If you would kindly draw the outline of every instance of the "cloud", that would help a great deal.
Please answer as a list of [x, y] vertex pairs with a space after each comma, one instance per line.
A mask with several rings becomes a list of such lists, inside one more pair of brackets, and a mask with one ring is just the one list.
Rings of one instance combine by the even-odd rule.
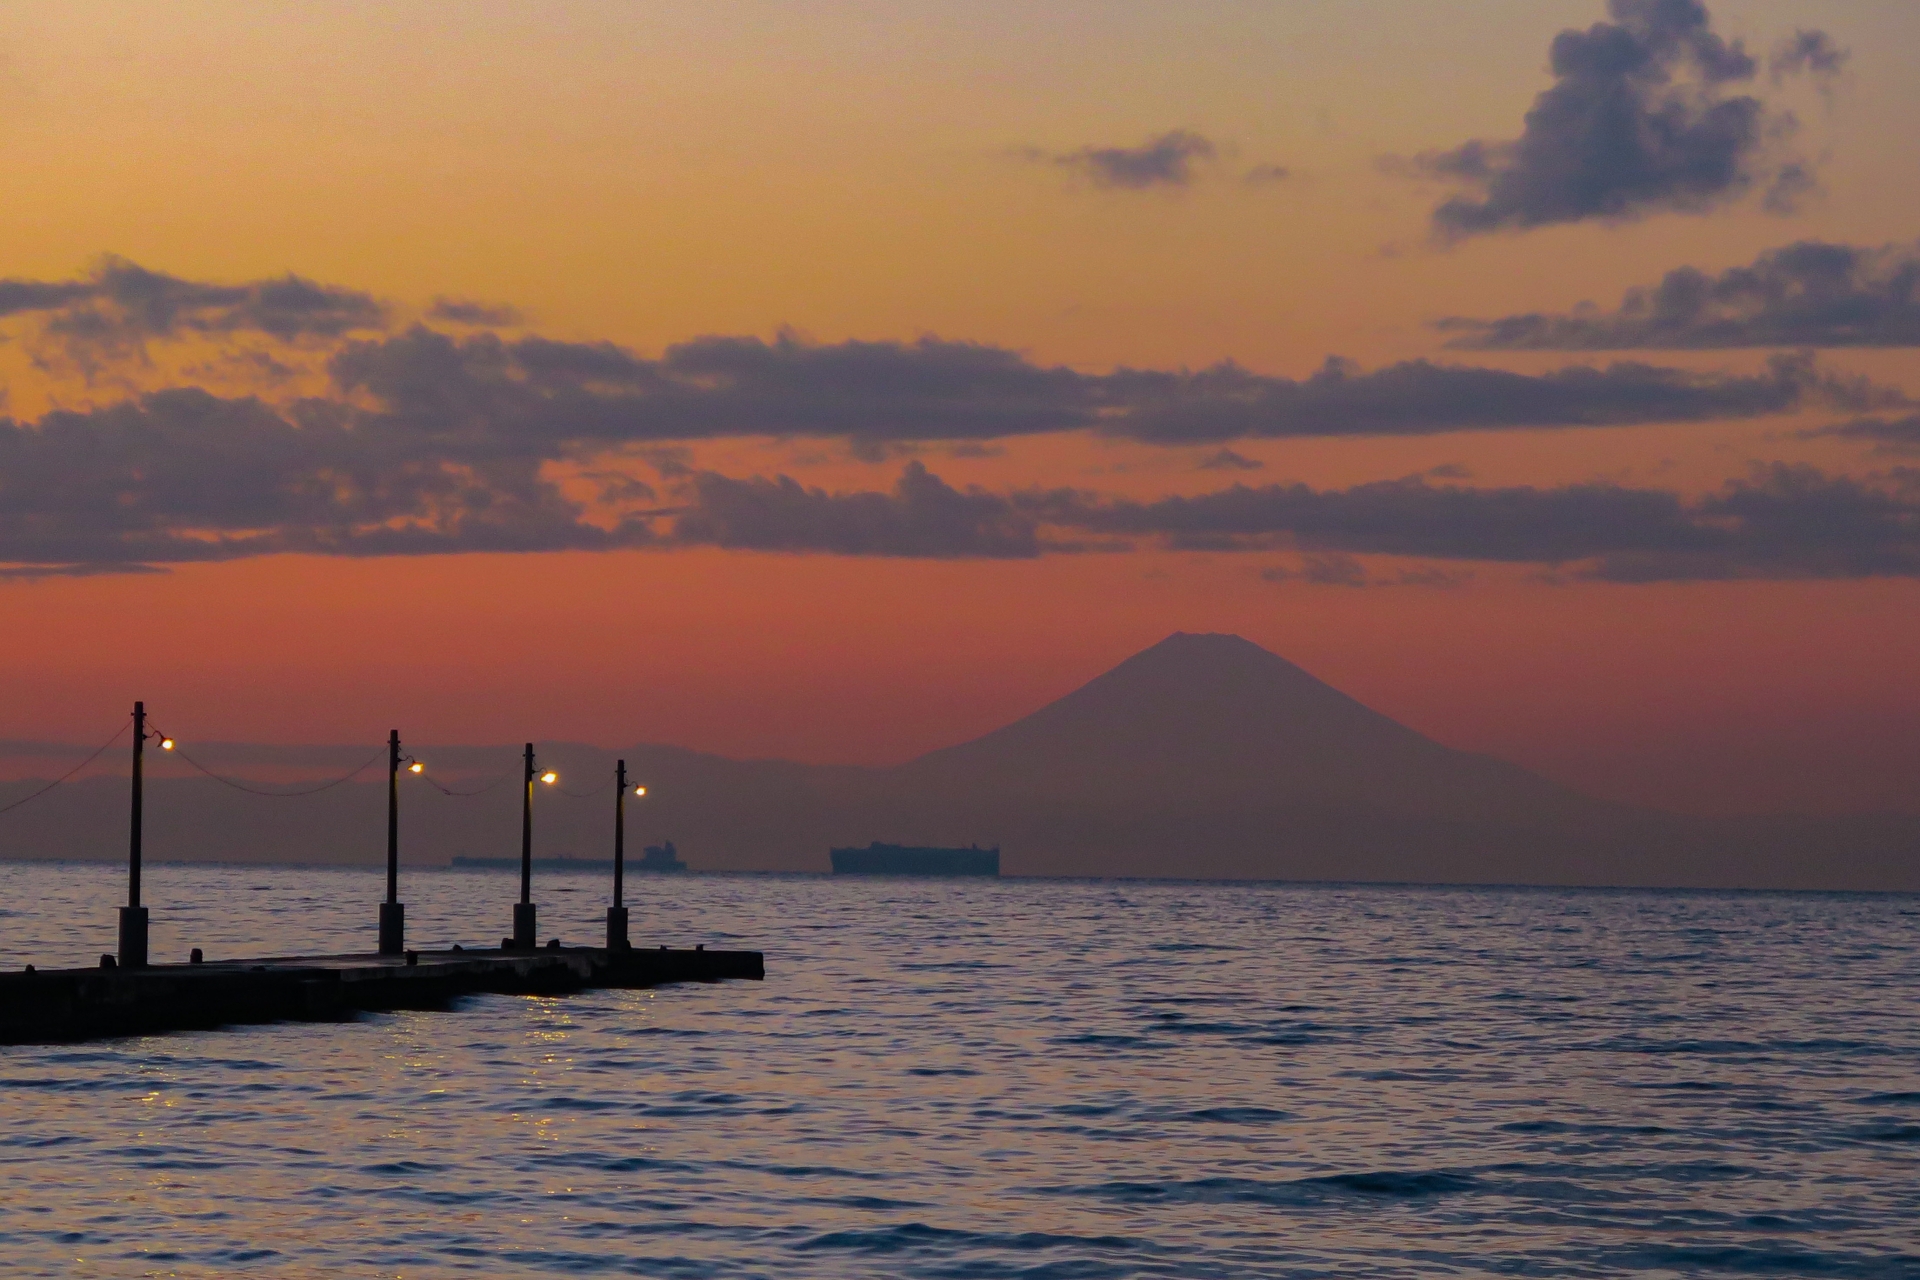
[[1452, 589], [1468, 584], [1474, 577], [1472, 571], [1429, 566], [1406, 568], [1386, 576], [1372, 574], [1358, 558], [1341, 553], [1303, 556], [1297, 567], [1278, 565], [1262, 568], [1259, 576], [1264, 580], [1276, 583], [1299, 581], [1312, 585], [1352, 587], [1411, 586]]
[[1085, 428], [1096, 421], [1099, 405], [1086, 378], [1068, 369], [1036, 367], [1014, 352], [988, 346], [926, 338], [913, 343], [857, 342], [816, 346], [786, 334], [774, 340], [715, 336], [673, 346], [655, 361], [610, 344], [558, 342], [536, 336], [509, 342], [489, 333], [456, 339], [422, 327], [403, 333], [347, 345], [334, 360], [331, 370], [343, 393], [372, 397], [389, 417], [435, 432], [499, 437], [501, 447], [550, 451], [572, 443], [648, 443], [759, 435], [840, 438], [854, 444], [981, 440]]
[[[358, 326], [386, 313], [367, 296], [297, 280], [217, 287], [111, 262], [83, 281], [0, 281], [0, 310], [60, 319], [109, 305], [141, 334], [243, 335], [214, 351], [250, 368], [280, 352], [277, 334], [305, 349], [322, 389], [297, 399], [286, 377], [257, 377], [279, 397], [222, 395], [188, 384], [93, 408], [53, 410], [32, 421], [0, 418], [0, 566], [63, 573], [292, 553], [350, 556], [606, 549], [698, 545], [870, 555], [1016, 557], [1123, 543], [1129, 536], [1234, 548], [1312, 533], [1166, 525], [1174, 505], [1131, 533], [1124, 504], [956, 490], [915, 462], [891, 493], [827, 493], [783, 477], [738, 479], [695, 469], [689, 444], [747, 437], [836, 442], [858, 457], [981, 450], [1013, 438], [1068, 431], [1177, 448], [1205, 447], [1203, 467], [1249, 471], [1256, 461], [1226, 447], [1241, 440], [1604, 427], [1762, 417], [1822, 406], [1862, 417], [1912, 407], [1898, 392], [1824, 372], [1809, 355], [1777, 356], [1756, 374], [1703, 374], [1628, 362], [1527, 374], [1415, 360], [1368, 370], [1335, 358], [1304, 379], [1257, 374], [1230, 362], [1203, 369], [1085, 371], [1039, 364], [1008, 348], [927, 337], [911, 342], [810, 343], [797, 337], [698, 337], [651, 358], [614, 344], [414, 327], [366, 333]], [[1236, 488], [1207, 501], [1226, 510], [1258, 491]], [[1342, 544], [1313, 549], [1357, 555], [1386, 548]], [[1486, 505], [1437, 487], [1434, 502]], [[659, 474], [651, 488], [627, 474], [646, 465]]]
[[[1633, 362], [1526, 374], [1416, 359], [1368, 371], [1336, 357], [1300, 380], [1257, 374], [1229, 361], [1199, 370], [1116, 369], [1103, 373], [1040, 365], [1006, 347], [952, 340], [809, 342], [794, 335], [697, 337], [650, 358], [609, 342], [574, 342], [488, 331], [449, 333], [418, 324], [401, 330], [364, 332], [384, 310], [366, 295], [290, 279], [243, 286], [202, 285], [120, 263], [78, 283], [0, 282], [0, 309], [48, 316], [49, 342], [66, 338], [99, 355], [81, 321], [101, 296], [120, 299], [121, 326], [147, 336], [192, 329], [219, 336], [249, 329], [311, 346], [331, 384], [317, 403], [410, 436], [438, 438], [467, 457], [569, 458], [586, 451], [757, 435], [837, 440], [857, 456], [885, 459], [920, 444], [976, 445], [1036, 434], [1077, 431], [1166, 445], [1225, 444], [1238, 439], [1429, 434], [1456, 431], [1633, 425], [1772, 415], [1819, 403], [1862, 413], [1904, 403], [1896, 392], [1824, 373], [1807, 356], [1777, 357], [1759, 374], [1696, 373]], [[273, 369], [255, 383], [286, 383], [293, 370], [255, 343], [227, 346], [226, 372]], [[125, 301], [152, 294], [151, 306]]]
[[1889, 245], [1877, 249], [1803, 240], [1762, 254], [1751, 263], [1712, 275], [1688, 266], [1668, 272], [1658, 286], [1628, 290], [1617, 309], [1607, 312], [1590, 306], [1559, 314], [1517, 314], [1490, 320], [1451, 318], [1437, 322], [1441, 330], [1455, 335], [1450, 346], [1479, 349], [1699, 349], [1785, 346], [1807, 348], [1920, 346], [1920, 244]]
[[[1711, 18], [1701, 0], [1609, 0], [1611, 21], [1559, 32], [1550, 48], [1553, 84], [1536, 97], [1517, 140], [1476, 140], [1415, 158], [1413, 170], [1470, 188], [1432, 211], [1432, 229], [1444, 242], [1491, 232], [1597, 219], [1618, 220], [1664, 211], [1702, 211], [1740, 197], [1771, 176], [1776, 207], [1811, 182], [1805, 166], [1769, 167], [1770, 144], [1793, 130], [1794, 118], [1749, 94], [1729, 95], [1726, 87], [1754, 79], [1759, 66], [1738, 41], [1727, 42], [1711, 30]], [[1831, 40], [1819, 31], [1798, 33], [1794, 50], [1775, 57], [1779, 75], [1838, 69]]]
[[[1032, 554], [1034, 535], [1024, 515], [991, 509], [976, 491], [956, 495], [925, 471], [912, 471], [894, 495], [826, 495], [782, 481], [698, 480], [683, 449], [693, 440], [754, 436], [836, 438], [877, 451], [936, 440], [958, 445], [1075, 429], [1173, 447], [1267, 438], [1611, 425], [1759, 416], [1819, 403], [1863, 413], [1903, 403], [1895, 394], [1821, 373], [1809, 358], [1780, 357], [1759, 375], [1697, 375], [1633, 364], [1532, 375], [1412, 362], [1367, 372], [1336, 362], [1305, 380], [1263, 377], [1229, 365], [1199, 372], [1122, 370], [1102, 375], [1035, 366], [1011, 351], [928, 339], [908, 344], [699, 339], [652, 361], [618, 347], [479, 333], [460, 340], [419, 328], [343, 345], [331, 361], [332, 393], [278, 404], [182, 386], [96, 409], [53, 411], [32, 422], [0, 419], [0, 563], [52, 565], [192, 562], [291, 552], [361, 555], [614, 548], [653, 545], [658, 514], [635, 510], [648, 493], [608, 481], [627, 464], [651, 463], [669, 485], [693, 482], [697, 501], [680, 536], [719, 545], [780, 547], [776, 519], [803, 512], [815, 521], [793, 544], [855, 553], [863, 536], [900, 554]], [[565, 493], [568, 474], [598, 487], [593, 512]], [[1212, 464], [1245, 470], [1231, 449], [1218, 450]]]
[[1018, 153], [1029, 160], [1071, 169], [1087, 177], [1095, 186], [1112, 189], [1141, 190], [1159, 187], [1186, 187], [1195, 180], [1197, 165], [1215, 159], [1219, 150], [1211, 140], [1191, 130], [1175, 129], [1151, 139], [1137, 147], [1084, 147], [1068, 152], [1050, 152], [1034, 148], [1024, 148]]
[[498, 448], [462, 448], [390, 422], [360, 418], [338, 405], [308, 400], [285, 412], [253, 399], [223, 399], [195, 389], [179, 389], [94, 411], [52, 413], [33, 424], [0, 421], [0, 563], [66, 566], [199, 562], [290, 552], [342, 555], [418, 554], [443, 551], [596, 549], [643, 543], [651, 536], [644, 524], [629, 523], [611, 530], [592, 524], [542, 471], [542, 457]]
[[1801, 439], [1826, 437], [1873, 444], [1877, 452], [1891, 454], [1920, 453], [1920, 413], [1896, 419], [1867, 418], [1799, 433]]
[[1246, 457], [1230, 449], [1221, 449], [1196, 464], [1196, 469], [1205, 470], [1236, 470], [1245, 471], [1262, 469], [1266, 464], [1258, 460]]
[[1586, 576], [1616, 582], [1802, 578], [1920, 577], [1920, 470], [1896, 469], [1875, 482], [1825, 475], [1812, 468], [1778, 463], [1758, 469], [1752, 481], [1734, 481], [1693, 506], [1693, 517], [1713, 534], [1705, 548], [1620, 551], [1602, 556]]
[[1108, 434], [1154, 443], [1187, 444], [1249, 438], [1439, 434], [1453, 431], [1616, 426], [1752, 417], [1786, 412], [1809, 402], [1857, 405], [1904, 403], [1900, 393], [1822, 373], [1809, 356], [1779, 356], [1757, 375], [1698, 374], [1626, 361], [1601, 368], [1574, 366], [1538, 375], [1414, 360], [1364, 372], [1348, 362], [1330, 358], [1320, 370], [1302, 381], [1256, 375], [1231, 365], [1182, 374], [1123, 371], [1110, 375], [1102, 388], [1113, 407], [1100, 426]]
[[478, 327], [512, 327], [522, 324], [524, 317], [515, 307], [502, 304], [490, 304], [467, 299], [443, 297], [435, 298], [426, 314], [428, 319]]
[[1325, 555], [1312, 555], [1304, 557], [1297, 568], [1274, 566], [1261, 570], [1262, 579], [1273, 582], [1301, 581], [1314, 585], [1353, 587], [1364, 587], [1370, 584], [1371, 578], [1362, 562], [1350, 555], [1336, 553]]
[[1471, 570], [1435, 562], [1374, 576], [1358, 556], [1386, 555], [1431, 561], [1523, 564], [1567, 578], [1624, 583], [1752, 579], [1920, 577], [1920, 469], [1899, 469], [1868, 479], [1832, 476], [1804, 466], [1769, 464], [1700, 497], [1600, 483], [1489, 488], [1436, 484], [1423, 476], [1322, 491], [1303, 485], [1239, 486], [1207, 494], [1140, 501], [1067, 490], [1015, 492], [957, 491], [913, 461], [892, 492], [829, 493], [785, 478], [739, 480], [703, 473], [665, 544], [853, 555], [1024, 558], [1055, 550], [1124, 550], [1146, 542], [1177, 550], [1232, 552], [1298, 551], [1299, 566], [1269, 566], [1262, 577], [1323, 585], [1456, 587], [1472, 577]]
[[1242, 180], [1249, 185], [1264, 185], [1280, 183], [1289, 180], [1293, 175], [1289, 168], [1280, 164], [1267, 163], [1254, 166], [1247, 170]]
[[1049, 495], [1036, 504], [1051, 522], [1105, 534], [1160, 537], [1177, 547], [1226, 550], [1261, 550], [1285, 544], [1311, 551], [1556, 564], [1583, 560], [1618, 549], [1666, 548], [1685, 541], [1691, 532], [1681, 501], [1673, 494], [1597, 484], [1545, 489], [1526, 487], [1487, 489], [1435, 484], [1418, 477], [1369, 483], [1342, 490], [1317, 490], [1305, 485], [1236, 486], [1204, 495], [1169, 497], [1150, 502], [1121, 499], [1088, 501], [1079, 495]]
[[886, 456], [888, 446], [932, 442], [961, 443], [1076, 430], [1165, 445], [1220, 444], [1239, 439], [1373, 435], [1422, 435], [1471, 430], [1632, 425], [1772, 415], [1820, 402], [1860, 411], [1901, 402], [1896, 393], [1823, 373], [1808, 357], [1778, 357], [1759, 375], [1699, 374], [1636, 363], [1573, 367], [1538, 375], [1413, 360], [1369, 371], [1335, 358], [1304, 380], [1256, 374], [1230, 363], [1196, 371], [1117, 370], [1103, 374], [1040, 366], [1005, 348], [950, 341], [809, 343], [793, 338], [710, 337], [676, 345], [654, 361], [610, 344], [563, 343], [536, 337], [510, 341], [485, 333], [460, 339], [420, 328], [345, 346], [331, 368], [343, 394], [371, 398], [384, 414], [422, 430], [477, 439], [482, 432], [503, 448], [549, 452], [587, 445], [637, 444], [747, 436], [839, 438], [867, 457]]
[[[1738, 578], [1920, 576], [1920, 468], [1856, 479], [1774, 464], [1700, 498], [1610, 484], [1485, 488], [1439, 482], [1431, 474], [1324, 491], [1293, 483], [1144, 501], [1069, 490], [1000, 492], [955, 488], [912, 460], [891, 491], [827, 492], [784, 476], [739, 478], [673, 465], [662, 473], [670, 498], [600, 468], [579, 472], [600, 490], [599, 510], [567, 498], [551, 465], [566, 442], [541, 450], [518, 440], [349, 411], [333, 402], [303, 401], [289, 410], [182, 389], [97, 411], [52, 413], [36, 424], [0, 423], [0, 563], [12, 577], [149, 571], [152, 566], [290, 553], [354, 556], [712, 546], [739, 550], [925, 558], [1026, 558], [1066, 550], [1123, 550], [1143, 543], [1182, 550], [1268, 553], [1282, 549], [1320, 558], [1298, 570], [1310, 582], [1347, 582], [1355, 577], [1344, 555], [1526, 564], [1568, 577], [1627, 582]], [[1430, 566], [1366, 584], [1456, 585], [1457, 572]]]
[[964, 493], [950, 487], [916, 461], [907, 463], [893, 492], [832, 493], [802, 486], [790, 478], [737, 480], [706, 471], [693, 478], [694, 502], [674, 520], [672, 540], [681, 545], [705, 545], [762, 551], [823, 552], [842, 555], [944, 558], [966, 557], [1025, 558], [1041, 552], [1033, 520], [1015, 509], [1006, 499], [976, 490]]
[[1374, 579], [1375, 585], [1413, 586], [1433, 588], [1452, 589], [1468, 585], [1476, 575], [1470, 570], [1451, 570], [1433, 566], [1425, 566], [1400, 570], [1391, 579]]
[[1837, 45], [1827, 33], [1819, 30], [1797, 29], [1793, 35], [1784, 39], [1777, 45], [1769, 63], [1771, 73], [1776, 81], [1798, 74], [1809, 74], [1820, 80], [1829, 82], [1840, 75], [1851, 55], [1849, 51]]
[[1483, 488], [1434, 484], [1423, 478], [1376, 482], [1341, 490], [1316, 490], [1304, 485], [1238, 486], [1204, 495], [1144, 502], [1067, 493], [1029, 496], [1026, 504], [1047, 523], [1097, 534], [1158, 538], [1174, 549], [1264, 551], [1286, 546], [1319, 556], [1379, 554], [1437, 559], [1528, 564], [1586, 579], [1619, 582], [1920, 576], [1920, 469], [1898, 469], [1870, 480], [1830, 476], [1813, 469], [1774, 463], [1692, 501], [1674, 493], [1601, 484]]
[[107, 254], [82, 279], [60, 282], [0, 279], [0, 317], [37, 316], [46, 334], [74, 356], [95, 359], [142, 352], [148, 341], [192, 335], [228, 335], [253, 332], [287, 343], [310, 338], [336, 338], [355, 331], [380, 329], [387, 323], [387, 307], [367, 293], [318, 284], [294, 275], [228, 285], [188, 280], [151, 270]]
[[0, 580], [39, 580], [53, 578], [79, 578], [83, 577], [164, 574], [166, 570], [150, 565], [135, 563], [100, 562], [79, 564], [29, 565], [0, 567]]

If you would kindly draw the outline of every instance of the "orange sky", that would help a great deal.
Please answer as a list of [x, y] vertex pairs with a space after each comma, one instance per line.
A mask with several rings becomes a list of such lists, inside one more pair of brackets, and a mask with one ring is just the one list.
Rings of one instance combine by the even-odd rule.
[[[1259, 373], [1301, 378], [1336, 353], [1367, 369], [1416, 356], [1531, 372], [1628, 359], [1705, 372], [1761, 370], [1768, 350], [1486, 355], [1446, 351], [1430, 320], [1605, 304], [1683, 264], [1717, 272], [1799, 239], [1875, 247], [1916, 237], [1919, 8], [1820, 1], [1710, 4], [1715, 30], [1762, 52], [1796, 28], [1824, 28], [1852, 55], [1828, 88], [1756, 75], [1752, 90], [1802, 121], [1793, 146], [1818, 166], [1821, 190], [1789, 217], [1739, 198], [1698, 213], [1661, 209], [1435, 245], [1426, 218], [1443, 192], [1379, 162], [1519, 133], [1556, 32], [1605, 19], [1603, 0], [1488, 0], [1452, 8], [1331, 0], [1296, 4], [432, 4], [27, 4], [0, 14], [0, 152], [24, 181], [0, 208], [0, 279], [69, 282], [107, 252], [186, 280], [237, 283], [290, 273], [385, 300], [398, 327], [444, 296], [517, 307], [524, 332], [657, 354], [701, 334], [981, 342], [1089, 373], [1236, 363]], [[1261, 577], [1295, 554], [1145, 547], [1007, 561], [689, 549], [346, 558], [281, 554], [142, 573], [0, 581], [0, 738], [92, 741], [141, 696], [182, 736], [270, 741], [376, 741], [395, 723], [415, 741], [658, 740], [738, 755], [887, 762], [970, 736], [1028, 711], [1174, 630], [1239, 632], [1443, 742], [1501, 755], [1602, 795], [1695, 810], [1920, 808], [1920, 676], [1912, 659], [1920, 593], [1914, 577], [1632, 585], [1549, 581], [1536, 565], [1449, 561], [1456, 585], [1354, 588]], [[1077, 431], [999, 441], [981, 457], [935, 443], [916, 456], [948, 483], [999, 493], [1065, 486], [1146, 500], [1246, 483], [1345, 487], [1451, 467], [1474, 486], [1617, 484], [1698, 496], [1772, 461], [1867, 477], [1908, 461], [1794, 433], [1847, 415], [1811, 405], [1791, 415], [1648, 426], [1233, 441], [1258, 471], [1196, 470], [1219, 446], [1115, 442]], [[325, 341], [272, 350], [307, 379], [275, 379], [237, 357], [273, 346], [251, 337], [159, 341], [88, 377], [18, 318], [0, 351], [6, 410], [20, 421], [184, 385], [284, 402], [324, 387]], [[732, 477], [787, 475], [830, 491], [890, 490], [903, 459], [860, 457], [833, 439], [739, 436], [691, 445], [688, 464]], [[1216, 149], [1187, 183], [1118, 190], [1030, 154], [1137, 145], [1176, 128], [1206, 136]], [[1821, 366], [1920, 394], [1920, 355], [1911, 349], [1821, 352]], [[1249, 185], [1243, 172], [1284, 164], [1286, 180]], [[1379, 576], [1425, 561], [1366, 556]], [[635, 476], [663, 488], [672, 480], [627, 456]]]

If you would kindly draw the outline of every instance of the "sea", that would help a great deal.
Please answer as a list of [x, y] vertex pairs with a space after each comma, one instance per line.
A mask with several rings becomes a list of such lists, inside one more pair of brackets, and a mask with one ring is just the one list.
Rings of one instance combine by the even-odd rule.
[[[1004, 1278], [1474, 1276], [1920, 1277], [1920, 899], [1903, 896], [1007, 879], [938, 880], [694, 874], [630, 880], [635, 942], [763, 949], [767, 979], [551, 998], [477, 997], [449, 1010], [0, 1050], [0, 1275], [24, 1276], [473, 1277], [575, 1276]], [[359, 870], [158, 864], [146, 871], [155, 960], [342, 951], [372, 944], [381, 875]], [[0, 863], [0, 964], [92, 964], [112, 943], [120, 873], [102, 865]], [[488, 944], [508, 930], [517, 877], [492, 871], [407, 871], [404, 886], [413, 945]], [[535, 881], [544, 937], [591, 943], [604, 927], [604, 877], [554, 874]]]

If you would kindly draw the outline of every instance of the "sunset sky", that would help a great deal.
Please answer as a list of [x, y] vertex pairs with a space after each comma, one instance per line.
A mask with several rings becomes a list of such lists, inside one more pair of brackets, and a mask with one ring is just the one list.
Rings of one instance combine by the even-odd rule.
[[0, 740], [94, 744], [142, 697], [178, 736], [275, 742], [502, 741], [666, 742], [734, 755], [887, 763], [976, 735], [1035, 708], [1175, 630], [1237, 632], [1446, 744], [1496, 754], [1598, 795], [1697, 812], [1920, 810], [1920, 78], [1920, 7], [1900, 0], [1293, 0], [1289, 3], [214, 3], [61, 1], [0, 10], [0, 155], [15, 178], [0, 208]]

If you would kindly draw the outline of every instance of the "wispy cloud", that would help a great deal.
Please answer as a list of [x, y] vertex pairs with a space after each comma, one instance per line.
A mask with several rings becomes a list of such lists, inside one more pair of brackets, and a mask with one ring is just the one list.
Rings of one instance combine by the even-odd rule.
[[1801, 432], [1801, 438], [1834, 438], [1871, 445], [1878, 453], [1920, 456], [1920, 414], [1896, 418], [1863, 418], [1835, 425]]
[[443, 297], [435, 298], [426, 313], [427, 320], [479, 327], [513, 327], [524, 323], [524, 317], [517, 309], [507, 305], [486, 303], [469, 299]]
[[1073, 170], [1088, 178], [1096, 187], [1130, 190], [1143, 190], [1158, 187], [1186, 187], [1193, 183], [1202, 164], [1215, 160], [1220, 150], [1211, 139], [1190, 130], [1176, 128], [1136, 146], [1088, 146], [1064, 152], [1052, 152], [1030, 147], [1018, 150], [1025, 159]]
[[1248, 471], [1262, 469], [1265, 464], [1258, 460], [1246, 457], [1230, 449], [1219, 449], [1196, 464], [1198, 470], [1227, 470]]

